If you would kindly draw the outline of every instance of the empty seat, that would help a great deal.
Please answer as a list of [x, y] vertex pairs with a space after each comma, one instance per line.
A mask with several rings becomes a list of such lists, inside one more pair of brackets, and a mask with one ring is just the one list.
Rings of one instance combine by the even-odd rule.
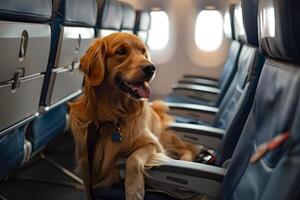
[[224, 16], [224, 30], [226, 38], [231, 42], [228, 55], [228, 58], [225, 64], [222, 72], [218, 80], [211, 78], [203, 77], [200, 75], [188, 75], [190, 74], [183, 75], [183, 79], [178, 82], [180, 83], [184, 83], [200, 85], [204, 85], [216, 87], [226, 91], [228, 88], [232, 80], [237, 68], [237, 58], [239, 54], [239, 52], [240, 51], [236, 50], [241, 48], [241, 44], [236, 40], [239, 39], [235, 37], [234, 24], [234, 14], [235, 4], [230, 4]]
[[51, 11], [52, 7], [51, 0], [38, 0], [18, 1], [12, 0], [8, 2], [1, 0], [0, 5], [0, 61], [1, 65], [0, 70], [0, 94], [1, 98], [0, 111], [1, 115], [0, 120], [0, 177], [5, 176], [9, 172], [20, 166], [26, 160], [31, 152], [31, 144], [26, 140], [25, 135], [26, 124], [32, 120], [38, 115], [39, 101], [43, 82], [50, 50], [50, 44], [51, 32], [50, 27], [47, 23], [51, 17]]
[[94, 38], [95, 37], [94, 28], [96, 21], [96, 16], [97, 12], [96, 3], [94, 0], [83, 1], [77, 0], [53, 0], [53, 13], [51, 21], [51, 50], [49, 58], [45, 80], [43, 86], [43, 90], [40, 104], [45, 107], [52, 107], [68, 100], [81, 93], [83, 78], [78, 69], [79, 62], [80, 58], [85, 52]]
[[150, 12], [145, 10], [144, 11], [140, 10], [138, 11], [136, 11], [136, 19], [134, 33], [140, 37], [145, 44], [147, 44], [148, 37], [151, 23], [151, 19]]
[[98, 10], [96, 26], [96, 35], [99, 37], [103, 37], [115, 32], [119, 32], [121, 29], [122, 22], [123, 16], [123, 11], [122, 6], [120, 2], [116, 0], [97, 0]]
[[234, 15], [235, 11], [235, 4], [230, 5], [226, 15], [225, 15], [228, 22], [224, 24], [230, 27], [226, 27], [227, 32], [226, 37], [231, 40], [231, 42], [227, 59], [224, 65], [223, 70], [218, 81], [207, 78], [194, 75], [184, 75], [184, 79], [180, 80], [178, 84], [174, 85], [172, 93], [166, 98], [166, 101], [171, 102], [193, 103], [198, 104], [209, 105], [218, 107], [221, 103], [233, 80], [237, 70], [238, 59], [242, 48], [242, 45], [239, 37], [237, 19]]
[[134, 33], [135, 23], [135, 19], [136, 17], [134, 8], [129, 4], [125, 3], [122, 2], [123, 17], [121, 27], [121, 31], [133, 34]]
[[[217, 165], [221, 165], [231, 157], [247, 119], [249, 113], [252, 105], [257, 85], [265, 59], [266, 58], [259, 53], [258, 44], [258, 35], [253, 33], [253, 31], [257, 30], [256, 16], [246, 18], [249, 12], [245, 12], [244, 15], [244, 23], [241, 28], [245, 27], [246, 31], [240, 31], [246, 35], [240, 35], [241, 39], [240, 39], [244, 44], [238, 62], [238, 69], [230, 87], [218, 110], [213, 110], [213, 108], [208, 106], [199, 106], [198, 112], [193, 112], [192, 109], [197, 107], [187, 104], [185, 113], [188, 113], [189, 118], [183, 117], [177, 120], [182, 121], [196, 123], [201, 123], [203, 126], [191, 126], [188, 124], [182, 123], [174, 124], [173, 128], [182, 139], [192, 142], [204, 145], [217, 150]], [[205, 115], [210, 115], [212, 122], [204, 121]], [[240, 11], [241, 7], [238, 5], [235, 9]], [[215, 127], [219, 129], [211, 129], [211, 127]], [[179, 109], [184, 111], [184, 108]], [[252, 8], [248, 8], [249, 11]]]
[[[300, 30], [298, 25], [300, 22], [300, 17], [299, 13], [300, 5], [299, 1], [283, 0], [271, 1], [273, 0], [260, 0], [259, 5], [258, 18], [259, 40], [261, 51], [269, 57], [264, 66], [252, 109], [242, 134], [235, 151], [224, 180], [221, 198], [226, 199], [276, 200], [293, 199], [299, 199], [300, 155], [299, 149], [300, 145], [300, 136], [299, 132], [300, 118], [300, 101], [299, 97], [300, 85], [300, 49], [298, 48], [300, 44]], [[281, 142], [276, 148], [270, 150], [253, 164], [248, 162], [262, 144], [267, 143], [271, 144], [278, 135], [287, 135], [286, 139]], [[249, 1], [244, 1], [243, 10], [247, 10], [249, 6]]]

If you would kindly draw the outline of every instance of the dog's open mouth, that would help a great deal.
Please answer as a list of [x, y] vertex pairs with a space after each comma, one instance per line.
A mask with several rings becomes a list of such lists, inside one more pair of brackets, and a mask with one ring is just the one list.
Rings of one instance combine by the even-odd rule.
[[120, 78], [119, 76], [116, 80], [116, 84], [118, 87], [118, 88], [124, 92], [129, 94], [132, 98], [138, 99], [143, 98], [149, 98], [151, 93], [147, 82], [145, 81], [134, 81], [130, 82]]

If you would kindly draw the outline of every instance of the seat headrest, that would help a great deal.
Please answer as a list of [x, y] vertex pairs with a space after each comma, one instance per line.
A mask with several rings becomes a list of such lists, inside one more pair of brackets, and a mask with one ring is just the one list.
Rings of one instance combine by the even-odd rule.
[[19, 21], [30, 22], [44, 22], [48, 21], [51, 17], [52, 7], [52, 1], [50, 0], [28, 0], [24, 1], [16, 0], [0, 0], [0, 19], [3, 20]]
[[136, 25], [135, 27], [136, 31], [148, 31], [150, 28], [150, 24], [151, 20], [150, 13], [149, 11], [137, 11], [136, 14]]
[[94, 0], [86, 0], [84, 1], [80, 0], [52, 0], [53, 6], [53, 16], [51, 17], [61, 20], [64, 25], [86, 26], [90, 26], [91, 27], [95, 26], [96, 20], [97, 10], [96, 1]]
[[123, 14], [123, 18], [121, 27], [122, 31], [123, 29], [128, 30], [133, 30], [135, 26], [136, 13], [135, 12], [134, 8], [130, 5], [126, 3], [122, 3]]
[[241, 0], [242, 11], [243, 17], [244, 26], [246, 34], [247, 43], [256, 46], [258, 46], [258, 25], [257, 21], [258, 5], [258, 0]]
[[120, 2], [116, 0], [97, 0], [98, 8], [98, 12], [96, 26], [97, 29], [108, 29], [115, 30], [119, 31], [121, 28], [121, 26], [123, 14], [122, 6]]
[[260, 0], [259, 4], [258, 15], [259, 27], [258, 25], [259, 40], [261, 51], [265, 54], [275, 59], [279, 59], [299, 64], [300, 62], [300, 8], [300, 0]]
[[243, 17], [242, 13], [241, 4], [237, 4], [236, 6], [235, 4], [234, 15], [234, 25], [235, 39], [243, 43], [247, 43], [243, 21]]
[[236, 5], [233, 4], [229, 5], [228, 9], [225, 14], [224, 19], [224, 31], [227, 38], [230, 38], [234, 40], [235, 39], [234, 22], [234, 12], [235, 6]]

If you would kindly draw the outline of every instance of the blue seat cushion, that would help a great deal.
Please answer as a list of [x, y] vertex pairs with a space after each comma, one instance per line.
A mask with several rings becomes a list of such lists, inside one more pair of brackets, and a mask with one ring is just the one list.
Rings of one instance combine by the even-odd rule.
[[44, 114], [40, 116], [35, 120], [30, 123], [28, 134], [29, 138], [32, 143], [34, 152], [39, 150], [45, 146], [58, 135], [63, 132], [66, 124], [66, 120], [67, 106], [63, 104], [50, 110]]
[[16, 129], [13, 131], [0, 137], [0, 177], [7, 175], [7, 174], [21, 165], [24, 157], [24, 139], [25, 141], [24, 127], [19, 127], [21, 128]]

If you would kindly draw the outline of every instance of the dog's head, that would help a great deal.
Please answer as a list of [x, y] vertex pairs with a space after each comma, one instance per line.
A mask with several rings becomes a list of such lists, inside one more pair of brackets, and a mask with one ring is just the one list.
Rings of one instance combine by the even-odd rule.
[[154, 78], [155, 72], [155, 68], [149, 59], [149, 54], [143, 42], [135, 35], [126, 33], [115, 33], [100, 39], [96, 39], [86, 53], [81, 59], [80, 66], [80, 70], [84, 72], [87, 83], [92, 86], [97, 86], [104, 82], [105, 82], [119, 91], [133, 99], [149, 98], [150, 94], [149, 82]]

